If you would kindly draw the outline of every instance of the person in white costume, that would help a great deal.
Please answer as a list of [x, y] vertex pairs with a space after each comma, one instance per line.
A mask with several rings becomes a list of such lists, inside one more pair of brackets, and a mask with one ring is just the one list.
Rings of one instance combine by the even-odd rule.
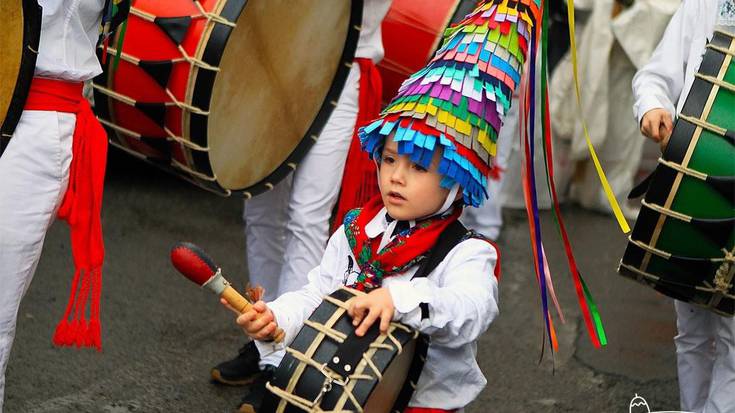
[[[636, 71], [648, 61], [669, 20], [680, 4], [680, 0], [636, 0], [624, 7], [625, 0], [598, 0], [591, 4], [580, 4], [590, 15], [579, 36], [579, 77], [583, 103], [582, 114], [589, 127], [590, 136], [614, 193], [626, 216], [634, 217], [636, 212], [627, 208], [626, 196], [633, 185], [640, 163], [643, 145], [637, 125], [630, 120], [629, 108], [633, 103], [633, 95], [628, 87]], [[604, 212], [612, 212], [590, 157], [586, 140], [577, 113], [570, 56], [567, 55], [561, 69], [555, 72], [551, 80], [551, 118], [561, 151], [564, 144], [569, 145], [568, 152], [557, 156], [560, 161], [567, 157], [566, 168], [560, 167], [558, 184], [561, 190], [570, 184], [570, 197], [584, 207]]]
[[[0, 159], [0, 413], [3, 409], [5, 373], [15, 333], [18, 308], [22, 298], [29, 287], [40, 257], [46, 232], [54, 220], [70, 180], [70, 166], [72, 162], [72, 140], [77, 138], [75, 134], [77, 115], [59, 110], [24, 110], [8, 146]], [[100, 37], [101, 16], [106, 3], [102, 0], [38, 0], [42, 10], [41, 34], [32, 93], [37, 85], [36, 79], [42, 78], [42, 82], [65, 85], [80, 91], [77, 98], [81, 99], [81, 83], [103, 72], [94, 51]], [[91, 116], [91, 111], [84, 114]]]
[[[662, 39], [650, 60], [633, 78], [633, 89], [635, 97], [634, 111], [644, 135], [658, 142], [666, 143], [673, 128], [673, 119], [680, 111], [693, 83], [694, 77], [701, 63], [706, 44], [711, 38], [715, 29], [735, 33], [735, 0], [685, 0], [670, 22]], [[678, 333], [674, 340], [676, 345], [681, 407], [683, 411], [714, 413], [727, 413], [735, 411], [735, 319], [720, 316], [707, 310], [679, 301], [675, 301]]]

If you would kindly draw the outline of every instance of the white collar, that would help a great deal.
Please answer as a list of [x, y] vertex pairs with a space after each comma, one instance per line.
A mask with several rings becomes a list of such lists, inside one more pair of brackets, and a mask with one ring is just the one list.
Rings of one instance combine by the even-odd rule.
[[[365, 233], [368, 238], [371, 239], [375, 238], [380, 235], [383, 234], [378, 250], [378, 251], [382, 250], [384, 246], [388, 244], [393, 237], [390, 235], [398, 221], [394, 220], [388, 223], [387, 214], [387, 210], [384, 206], [376, 215], [365, 227]], [[409, 229], [416, 225], [416, 221], [415, 220], [409, 220]]]

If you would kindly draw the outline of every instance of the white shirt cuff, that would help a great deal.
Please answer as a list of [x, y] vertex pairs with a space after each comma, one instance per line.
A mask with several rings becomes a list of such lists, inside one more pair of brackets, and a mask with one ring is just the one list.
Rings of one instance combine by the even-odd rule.
[[645, 114], [650, 111], [654, 109], [665, 109], [674, 117], [675, 108], [667, 100], [669, 99], [661, 99], [658, 96], [650, 94], [640, 98], [640, 99], [636, 104], [636, 116], [638, 121], [639, 127]]

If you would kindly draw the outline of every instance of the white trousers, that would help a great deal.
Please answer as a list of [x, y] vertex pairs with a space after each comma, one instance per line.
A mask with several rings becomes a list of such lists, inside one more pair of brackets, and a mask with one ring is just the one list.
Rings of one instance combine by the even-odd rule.
[[345, 163], [357, 117], [360, 70], [358, 65], [353, 65], [337, 104], [317, 141], [297, 167], [293, 175], [275, 186], [273, 190], [245, 201], [244, 213], [246, 244], [246, 254], [251, 285], [262, 285], [266, 291], [265, 300], [269, 301], [286, 292], [297, 290], [307, 284], [307, 273], [320, 263], [329, 235], [329, 219], [338, 197]]
[[74, 114], [40, 111], [24, 111], [14, 135], [0, 160], [0, 413], [2, 410], [5, 380], [4, 376], [15, 333], [17, 314], [21, 299], [29, 286], [39, 260], [46, 232], [55, 218], [57, 209], [67, 188], [70, 162], [72, 157], [72, 139], [76, 119]]
[[678, 333], [674, 340], [676, 345], [678, 374], [680, 392], [681, 410], [699, 413], [735, 413], [735, 319], [720, 316], [709, 311], [677, 300], [675, 303]]

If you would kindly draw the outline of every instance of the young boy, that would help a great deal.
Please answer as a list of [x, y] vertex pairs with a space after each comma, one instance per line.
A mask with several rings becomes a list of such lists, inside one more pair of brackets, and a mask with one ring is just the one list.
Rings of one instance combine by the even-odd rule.
[[[653, 55], [650, 62], [637, 73], [633, 81], [633, 89], [636, 101], [634, 107], [643, 134], [665, 146], [673, 130], [673, 116], [681, 110], [702, 60], [706, 44], [712, 36], [715, 29], [735, 34], [735, 0], [685, 0], [671, 21], [662, 40]], [[683, 411], [700, 412], [735, 412], [735, 319], [723, 317], [704, 309], [679, 301], [675, 301], [678, 334], [675, 338], [677, 354], [681, 407]]]
[[[323, 299], [343, 284], [369, 293], [351, 300], [349, 311], [358, 335], [362, 335], [376, 322], [385, 333], [391, 320], [399, 321], [429, 336], [431, 342], [423, 370], [406, 412], [436, 412], [461, 410], [479, 394], [486, 382], [475, 360], [476, 341], [498, 314], [497, 276], [499, 272], [498, 250], [482, 236], [469, 231], [425, 277], [412, 278], [445, 229], [462, 214], [463, 205], [480, 206], [486, 197], [498, 133], [518, 83], [539, 15], [538, 2], [512, 4], [505, 0], [493, 0], [482, 3], [459, 24], [447, 32], [443, 45], [429, 64], [404, 82], [398, 94], [377, 119], [360, 130], [361, 147], [377, 161], [380, 193], [363, 207], [347, 213], [342, 226], [331, 236], [321, 263], [308, 274], [308, 285], [267, 304], [258, 301], [253, 310], [238, 317], [237, 322], [255, 340], [264, 364], [277, 365], [283, 357], [282, 347], [295, 337], [307, 318]], [[286, 333], [286, 342], [277, 346], [266, 342], [279, 327]], [[259, 383], [251, 391], [260, 392], [265, 383]]]
[[[473, 400], [485, 386], [486, 381], [475, 361], [476, 341], [498, 314], [498, 291], [495, 270], [499, 254], [491, 244], [480, 238], [470, 237], [456, 245], [428, 277], [411, 279], [418, 267], [416, 257], [432, 246], [443, 228], [457, 219], [462, 210], [458, 186], [448, 189], [441, 186], [443, 176], [438, 172], [442, 151], [435, 151], [427, 169], [404, 155], [391, 135], [380, 152], [379, 173], [380, 196], [373, 199], [363, 208], [347, 215], [344, 225], [330, 238], [322, 262], [308, 274], [309, 284], [300, 290], [286, 294], [267, 304], [258, 301], [254, 310], [239, 316], [237, 323], [255, 340], [268, 340], [278, 326], [285, 330], [287, 341], [294, 338], [305, 321], [326, 295], [345, 285], [368, 291], [367, 295], [353, 299], [348, 313], [352, 316], [357, 335], [362, 336], [373, 323], [380, 323], [380, 330], [386, 332], [391, 320], [399, 321], [432, 337], [426, 363], [416, 391], [408, 406], [452, 411], [462, 408]], [[379, 243], [378, 251], [385, 251], [392, 256], [369, 263], [365, 267], [351, 247], [350, 239], [363, 236], [366, 243]], [[273, 344], [257, 342], [264, 361], [276, 364], [283, 355], [279, 352], [273, 353]], [[381, 278], [375, 262], [390, 262]], [[422, 318], [421, 303], [428, 303], [429, 317]], [[368, 274], [362, 281], [361, 273]]]

